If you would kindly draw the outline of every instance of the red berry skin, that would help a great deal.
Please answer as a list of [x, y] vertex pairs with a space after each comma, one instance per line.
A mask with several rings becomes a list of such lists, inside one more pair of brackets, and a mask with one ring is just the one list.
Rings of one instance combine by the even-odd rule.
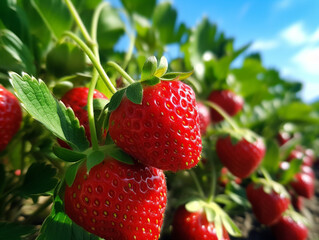
[[216, 150], [217, 154], [221, 161], [224, 166], [227, 167], [230, 172], [237, 177], [242, 179], [248, 177], [258, 166], [262, 160], [265, 154], [265, 146], [262, 140], [259, 139], [253, 143], [248, 142], [247, 140], [243, 139], [239, 141], [233, 145], [231, 141], [231, 137], [228, 136], [225, 138], [220, 137], [217, 141], [216, 146]]
[[294, 190], [297, 194], [304, 197], [308, 199], [311, 199], [313, 196], [315, 191], [314, 178], [307, 174], [301, 172], [296, 174], [290, 184]]
[[0, 151], [4, 150], [13, 137], [18, 131], [20, 127], [22, 119], [22, 113], [21, 108], [19, 102], [15, 96], [9, 91], [2, 86], [0, 84], [0, 141]]
[[276, 240], [306, 240], [308, 236], [308, 230], [304, 224], [295, 222], [294, 220], [287, 216], [283, 216], [271, 229], [276, 238]]
[[313, 165], [313, 161], [312, 157], [309, 156], [304, 153], [303, 150], [302, 150], [294, 149], [296, 150], [292, 150], [287, 159], [288, 162], [292, 161], [294, 159], [300, 159], [302, 160], [302, 164], [306, 166], [311, 166]]
[[154, 86], [145, 86], [143, 90], [143, 99], [141, 105], [135, 104], [125, 97], [117, 109], [110, 114], [109, 132], [116, 145], [142, 163], [154, 167], [175, 172], [179, 170], [188, 169], [193, 167], [198, 163], [202, 149], [198, 111], [194, 92], [189, 86], [179, 81], [164, 81]]
[[[67, 107], [71, 107], [74, 112], [75, 116], [79, 119], [80, 124], [84, 127], [87, 139], [91, 142], [91, 136], [89, 127], [88, 114], [86, 110], [84, 108], [87, 104], [87, 100], [89, 89], [90, 88], [84, 87], [76, 87], [78, 88], [74, 88], [69, 91], [63, 96], [61, 100], [65, 105]], [[96, 90], [95, 89], [93, 96], [94, 100], [95, 99], [99, 98], [106, 99], [108, 98], [102, 93]], [[69, 146], [64, 142], [60, 140], [59, 139], [59, 144], [64, 147], [69, 148]]]
[[200, 129], [201, 135], [205, 135], [208, 127], [211, 121], [210, 117], [210, 113], [209, 108], [208, 108], [203, 104], [199, 102], [197, 103], [198, 109], [199, 119], [200, 125]]
[[172, 226], [173, 226], [172, 235], [172, 239], [177, 240], [230, 240], [229, 236], [224, 227], [223, 229], [223, 239], [217, 239], [216, 231], [214, 223], [209, 223], [204, 212], [188, 212], [183, 205], [177, 209], [174, 216]]
[[73, 221], [86, 230], [102, 238], [115, 240], [138, 239], [158, 239], [163, 221], [163, 217], [166, 205], [167, 195], [165, 176], [161, 170], [139, 164], [129, 165], [119, 162], [113, 159], [106, 159], [100, 164], [92, 168], [88, 175], [86, 172], [86, 167], [82, 165], [77, 174], [75, 180], [71, 187], [66, 186], [65, 193], [65, 212]]
[[[217, 91], [212, 91], [208, 98], [208, 100], [216, 104], [222, 108], [228, 115], [233, 116], [237, 114], [243, 107], [244, 101], [240, 96], [236, 95], [233, 91], [229, 90], [215, 90]], [[214, 123], [218, 123], [224, 119], [217, 111], [211, 108], [210, 110], [211, 114], [211, 118]]]
[[301, 211], [303, 208], [303, 197], [299, 196], [295, 193], [292, 190], [290, 193], [291, 198], [291, 202], [293, 206], [296, 211]]
[[278, 132], [277, 139], [277, 140], [280, 146], [284, 145], [287, 141], [288, 142], [291, 138], [290, 134], [286, 132], [280, 132], [279, 134]]
[[247, 186], [246, 191], [247, 197], [252, 206], [253, 212], [257, 219], [260, 223], [268, 226], [272, 225], [278, 221], [282, 215], [282, 213], [286, 211], [290, 203], [289, 198], [284, 197], [273, 191], [269, 194], [264, 191], [263, 186], [258, 186], [252, 183]]

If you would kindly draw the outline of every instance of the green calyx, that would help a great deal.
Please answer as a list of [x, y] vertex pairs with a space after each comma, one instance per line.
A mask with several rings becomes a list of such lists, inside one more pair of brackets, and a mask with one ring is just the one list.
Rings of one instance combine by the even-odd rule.
[[199, 199], [187, 203], [185, 206], [186, 210], [190, 212], [204, 212], [209, 223], [214, 223], [218, 239], [222, 239], [223, 235], [223, 228], [225, 228], [228, 233], [232, 236], [236, 237], [240, 237], [241, 236], [241, 232], [234, 222], [231, 219], [228, 215], [219, 205], [214, 202], [207, 202], [203, 200]]

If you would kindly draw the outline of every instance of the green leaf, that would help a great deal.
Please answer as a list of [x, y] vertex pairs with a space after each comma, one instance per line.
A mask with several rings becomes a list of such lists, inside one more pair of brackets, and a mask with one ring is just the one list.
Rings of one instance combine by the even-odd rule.
[[216, 214], [214, 210], [210, 208], [206, 207], [204, 208], [206, 216], [208, 222], [211, 223], [213, 222], [216, 216]]
[[141, 75], [141, 81], [146, 80], [150, 78], [155, 74], [157, 67], [157, 60], [155, 56], [150, 56], [145, 62], [143, 66], [142, 72]]
[[0, 32], [0, 66], [1, 70], [22, 72], [25, 71], [31, 74], [35, 74], [34, 58], [28, 47], [12, 32], [3, 28]]
[[34, 78], [24, 73], [22, 77], [15, 73], [10, 73], [11, 82], [16, 92], [17, 97], [19, 98], [25, 108], [31, 116], [40, 122], [57, 137], [71, 145], [76, 150], [83, 151], [89, 147], [89, 143], [86, 138], [84, 128], [80, 126], [78, 119], [74, 115], [73, 111], [69, 108], [66, 108], [62, 102], [58, 102], [51, 94], [49, 90], [43, 81], [38, 81]]
[[68, 9], [63, 0], [52, 0], [48, 1], [38, 0], [31, 0], [31, 3], [38, 12], [41, 17], [43, 20], [47, 27], [51, 32], [57, 39], [61, 37], [65, 31], [70, 30], [72, 25], [72, 18]]
[[190, 212], [197, 212], [202, 210], [203, 206], [203, 204], [201, 200], [195, 200], [190, 202], [189, 202], [186, 204], [185, 205], [186, 210]]
[[167, 81], [176, 80], [182, 80], [186, 79], [192, 75], [194, 71], [189, 71], [191, 72], [173, 72], [164, 74], [160, 79], [163, 80]]
[[87, 168], [87, 172], [89, 172], [91, 169], [92, 168], [97, 165], [101, 163], [104, 159], [104, 153], [101, 151], [94, 151], [89, 154], [88, 155], [86, 164]]
[[154, 76], [158, 77], [159, 78], [163, 76], [166, 72], [168, 68], [168, 64], [167, 60], [163, 55], [160, 60], [159, 66], [157, 68], [156, 73], [155, 71]]
[[55, 76], [59, 78], [59, 77], [71, 75], [76, 73], [84, 71], [86, 66], [86, 61], [84, 52], [75, 44], [70, 42], [64, 42], [56, 46], [47, 54], [46, 63], [47, 70]]
[[57, 173], [56, 169], [51, 166], [44, 163], [33, 163], [29, 168], [25, 176], [22, 186], [17, 189], [18, 193], [24, 196], [27, 196], [41, 194], [45, 193], [53, 189], [56, 185], [58, 181], [56, 177], [56, 173]]
[[64, 210], [63, 202], [59, 196], [56, 196], [51, 212], [42, 225], [39, 236], [38, 235], [37, 240], [55, 240], [59, 239], [76, 240], [99, 240], [99, 237], [89, 233], [85, 230], [74, 223], [66, 214]]
[[97, 37], [98, 42], [100, 50], [111, 50], [118, 41], [125, 31], [125, 25], [120, 16], [117, 10], [113, 8], [110, 4], [106, 4], [101, 13], [98, 24]]
[[136, 13], [149, 18], [152, 16], [154, 9], [156, 5], [156, 0], [133, 0], [135, 1], [129, 0], [121, 0], [122, 3], [125, 8], [131, 15], [135, 13]]
[[131, 156], [124, 152], [119, 148], [114, 145], [114, 147], [110, 149], [107, 153], [108, 155], [117, 160], [124, 163], [132, 165], [133, 163], [134, 165], [134, 161]]
[[175, 33], [175, 27], [177, 16], [177, 11], [173, 8], [171, 3], [169, 2], [162, 2], [156, 6], [153, 16], [153, 24], [155, 29], [158, 30], [161, 42], [165, 45], [166, 44], [172, 43], [176, 40]]
[[154, 76], [149, 79], [147, 80], [144, 80], [142, 83], [149, 86], [153, 86], [159, 83], [160, 83], [160, 79], [158, 77]]
[[74, 181], [78, 170], [81, 165], [82, 163], [83, 165], [83, 161], [79, 161], [69, 166], [66, 171], [65, 176], [65, 180], [67, 184], [69, 187], [72, 186], [72, 185]]
[[24, 239], [33, 234], [37, 231], [36, 230], [34, 226], [22, 225], [23, 224], [4, 222], [0, 222], [0, 239], [9, 240], [19, 240]]
[[122, 89], [118, 91], [112, 96], [108, 105], [108, 111], [111, 112], [118, 108], [118, 107], [120, 104], [125, 92], [126, 92], [126, 89]]
[[240, 237], [242, 235], [240, 230], [239, 229], [229, 216], [227, 214], [223, 214], [222, 219], [223, 226], [224, 226], [226, 230], [231, 236]]
[[142, 103], [143, 95], [143, 90], [142, 85], [139, 81], [128, 86], [126, 91], [126, 95], [129, 100], [136, 104], [140, 104]]
[[274, 174], [278, 169], [280, 162], [280, 154], [279, 147], [276, 141], [274, 140], [268, 140], [266, 146], [267, 151], [266, 152], [265, 156], [262, 162], [262, 166], [271, 174]]
[[54, 146], [53, 149], [53, 153], [59, 158], [67, 162], [75, 162], [80, 160], [86, 157], [86, 155], [82, 153], [76, 152], [62, 147]]

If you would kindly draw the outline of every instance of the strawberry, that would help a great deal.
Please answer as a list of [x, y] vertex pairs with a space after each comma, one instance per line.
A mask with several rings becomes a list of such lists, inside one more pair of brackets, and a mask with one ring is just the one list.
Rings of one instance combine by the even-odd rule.
[[138, 164], [132, 165], [128, 165], [112, 159], [106, 159], [101, 163], [92, 168], [88, 174], [84, 164], [78, 171], [74, 182], [71, 187], [66, 186], [65, 193], [65, 212], [73, 221], [88, 231], [102, 238], [118, 240], [133, 239], [158, 239], [163, 221], [163, 217], [166, 205], [166, 186], [165, 177], [162, 170]]
[[111, 113], [109, 123], [109, 132], [116, 145], [132, 156], [143, 164], [166, 170], [174, 171], [192, 168], [198, 163], [202, 149], [198, 111], [194, 92], [189, 86], [179, 81], [163, 81], [153, 86], [144, 86], [142, 103], [140, 105], [132, 102], [126, 97], [123, 98], [118, 108]]
[[203, 104], [199, 102], [197, 104], [198, 108], [199, 120], [200, 125], [200, 129], [201, 135], [205, 135], [206, 132], [211, 120], [210, 119], [210, 115], [209, 108], [208, 108]]
[[220, 177], [218, 178], [219, 184], [223, 187], [224, 187], [231, 181], [235, 181], [235, 183], [239, 184], [243, 181], [240, 178], [236, 177], [229, 173], [229, 171], [226, 167], [222, 167]]
[[297, 194], [306, 198], [310, 199], [313, 197], [315, 190], [314, 179], [311, 175], [301, 172], [295, 175], [293, 180], [289, 183]]
[[301, 159], [303, 163], [303, 165], [310, 166], [314, 165], [313, 164], [313, 159], [312, 157], [305, 154], [303, 149], [295, 149], [291, 151], [286, 161], [290, 162], [291, 161], [294, 159]]
[[[87, 111], [83, 108], [87, 105], [87, 100], [89, 88], [85, 87], [76, 87], [78, 88], [74, 88], [69, 91], [63, 96], [61, 100], [65, 105], [67, 107], [71, 107], [74, 112], [75, 116], [79, 119], [80, 124], [84, 127], [86, 135], [89, 141], [90, 141], [91, 137], [89, 126], [88, 117]], [[93, 96], [94, 99], [100, 98], [107, 99], [107, 97], [102, 93], [96, 90], [95, 89]], [[69, 148], [67, 144], [60, 140], [58, 140], [60, 145], [64, 147]]]
[[206, 239], [217, 240], [230, 240], [228, 233], [223, 226], [223, 238], [219, 239], [217, 238], [215, 226], [213, 222], [209, 223], [204, 212], [205, 211], [199, 212], [189, 212], [186, 210], [184, 205], [178, 208], [174, 215], [172, 226], [173, 226], [172, 235], [172, 239], [177, 240], [202, 240]]
[[279, 132], [277, 136], [277, 140], [280, 146], [284, 145], [284, 144], [290, 140], [291, 138], [290, 134], [286, 132]]
[[283, 216], [271, 229], [277, 240], [306, 240], [308, 235], [308, 230], [304, 224], [303, 223], [294, 221], [291, 217], [287, 216]]
[[9, 91], [2, 86], [0, 84], [0, 141], [0, 151], [4, 150], [14, 135], [16, 134], [20, 127], [22, 119], [22, 113], [21, 108], [19, 102], [15, 96]]
[[246, 191], [247, 197], [252, 206], [253, 212], [259, 222], [265, 225], [271, 225], [277, 222], [280, 218], [282, 214], [289, 207], [290, 201], [288, 197], [283, 194], [280, 194], [271, 189], [269, 193], [265, 192], [264, 185], [254, 184], [256, 183], [251, 183], [247, 186]]
[[303, 197], [299, 196], [295, 193], [292, 191], [290, 191], [291, 201], [291, 202], [293, 206], [296, 211], [301, 211], [303, 207]]
[[[222, 108], [228, 115], [233, 116], [237, 114], [243, 107], [244, 102], [242, 98], [234, 93], [233, 91], [229, 90], [216, 90], [211, 92], [208, 98], [208, 100], [216, 104]], [[218, 123], [224, 119], [217, 111], [211, 108], [210, 110], [211, 114], [211, 118], [214, 123]]]
[[222, 137], [218, 138], [216, 145], [216, 150], [217, 154], [221, 161], [224, 166], [227, 167], [230, 172], [237, 177], [241, 178], [245, 178], [249, 176], [258, 166], [262, 160], [265, 154], [265, 146], [261, 138], [257, 138], [256, 142], [249, 142], [244, 138], [235, 144], [232, 143], [230, 135], [224, 138]]

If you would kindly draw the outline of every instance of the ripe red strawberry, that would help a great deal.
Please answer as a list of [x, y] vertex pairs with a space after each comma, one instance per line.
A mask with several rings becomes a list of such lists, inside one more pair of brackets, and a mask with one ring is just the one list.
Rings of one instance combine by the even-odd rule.
[[[244, 102], [242, 98], [234, 93], [233, 91], [229, 90], [217, 90], [211, 92], [208, 98], [208, 100], [216, 104], [222, 108], [228, 115], [233, 116], [235, 115], [242, 109]], [[215, 110], [211, 108], [211, 118], [213, 122], [217, 123], [223, 120], [223, 117]]]
[[158, 239], [163, 221], [163, 217], [166, 205], [166, 187], [165, 176], [161, 170], [139, 164], [129, 165], [119, 162], [113, 159], [106, 159], [100, 164], [92, 168], [88, 175], [85, 165], [80, 168], [71, 187], [66, 186], [65, 193], [65, 211], [70, 218], [76, 223], [88, 231], [102, 238], [118, 240], [133, 239]]
[[200, 125], [200, 129], [201, 135], [205, 135], [206, 132], [211, 120], [210, 119], [210, 115], [209, 108], [207, 107], [203, 104], [199, 102], [197, 104], [198, 108], [199, 120]]
[[204, 240], [208, 239], [213, 240], [230, 240], [229, 236], [224, 227], [223, 230], [223, 239], [217, 239], [216, 231], [214, 223], [209, 223], [204, 212], [188, 212], [183, 205], [177, 209], [175, 213], [172, 225], [173, 226], [172, 235], [172, 239], [177, 240]]
[[303, 223], [294, 221], [291, 217], [287, 216], [283, 216], [279, 221], [279, 222], [274, 225], [271, 229], [277, 240], [306, 240], [308, 235], [308, 230], [304, 224]]
[[[81, 125], [85, 128], [85, 132], [87, 137], [89, 141], [91, 140], [91, 136], [89, 126], [88, 118], [88, 114], [86, 110], [84, 108], [87, 104], [87, 100], [89, 88], [85, 87], [76, 87], [78, 88], [74, 88], [69, 91], [63, 96], [61, 100], [65, 105], [67, 107], [69, 107], [73, 109], [75, 116], [79, 119], [80, 125]], [[107, 97], [102, 93], [96, 90], [95, 89], [93, 96], [94, 99], [100, 98], [107, 99]], [[60, 140], [59, 139], [59, 143], [61, 146], [69, 148], [67, 144]]]
[[193, 167], [198, 163], [202, 149], [200, 132], [198, 111], [193, 90], [187, 85], [179, 81], [164, 81], [154, 86], [145, 86], [143, 90], [143, 99], [141, 105], [135, 104], [124, 97], [119, 107], [110, 114], [109, 131], [110, 135], [116, 144], [126, 152], [142, 163], [165, 170], [175, 171], [183, 169], [188, 169]]
[[222, 163], [232, 174], [240, 178], [245, 178], [249, 176], [258, 166], [262, 160], [265, 154], [265, 146], [262, 140], [259, 137], [256, 142], [251, 143], [244, 139], [241, 140], [234, 144], [231, 141], [231, 136], [224, 137], [226, 138], [221, 137], [217, 140], [216, 147], [216, 152]]
[[0, 151], [4, 150], [12, 138], [17, 132], [19, 130], [22, 119], [22, 113], [21, 108], [19, 102], [15, 96], [9, 91], [2, 86], [0, 84], [0, 141]]
[[290, 183], [290, 184], [297, 194], [304, 197], [309, 199], [313, 197], [315, 191], [314, 178], [307, 174], [302, 172], [300, 172], [295, 175], [293, 180]]
[[291, 138], [290, 134], [286, 132], [279, 132], [277, 136], [277, 140], [280, 146], [284, 145], [284, 144], [290, 140]]
[[264, 191], [264, 186], [252, 183], [247, 186], [246, 191], [247, 197], [252, 206], [253, 212], [259, 222], [268, 226], [273, 224], [277, 222], [280, 218], [283, 212], [289, 207], [290, 201], [288, 197], [277, 193], [272, 190], [269, 194]]
[[295, 193], [292, 191], [289, 192], [291, 197], [291, 202], [295, 210], [300, 211], [302, 210], [303, 206], [303, 197], [299, 196]]

